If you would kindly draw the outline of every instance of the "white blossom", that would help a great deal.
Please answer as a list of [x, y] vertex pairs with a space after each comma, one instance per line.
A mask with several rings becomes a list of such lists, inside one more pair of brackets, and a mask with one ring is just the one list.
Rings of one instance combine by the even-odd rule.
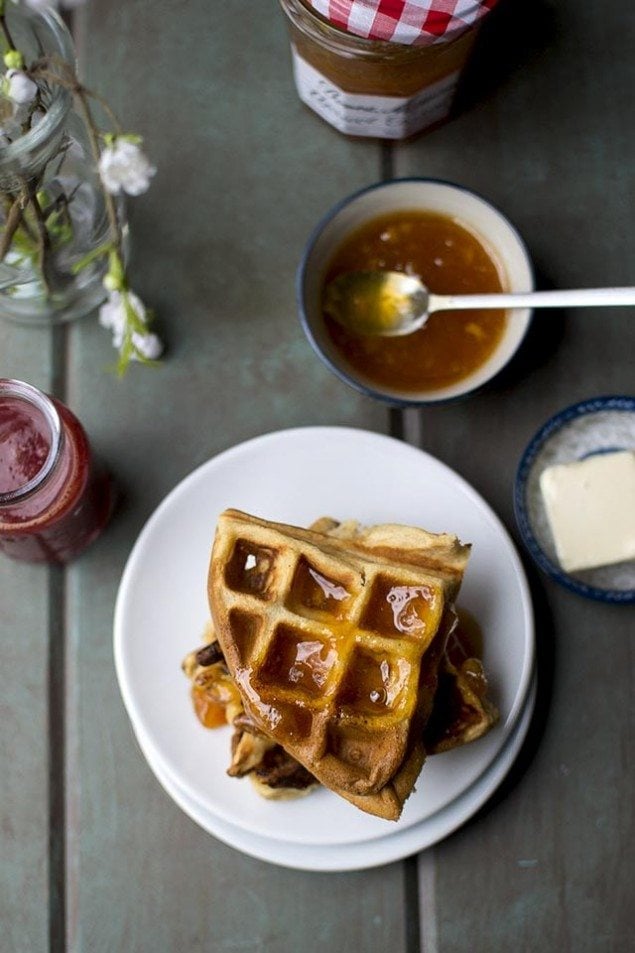
[[15, 69], [8, 69], [5, 75], [6, 87], [6, 95], [18, 106], [31, 103], [37, 95], [38, 89], [36, 83], [31, 80], [24, 71]]
[[123, 191], [132, 196], [138, 196], [148, 189], [150, 180], [156, 171], [138, 145], [124, 138], [117, 138], [113, 144], [105, 147], [99, 161], [99, 171], [102, 182], [107, 191], [113, 194], [119, 194]]
[[[99, 316], [99, 323], [105, 328], [112, 331], [114, 335], [118, 336], [121, 343], [126, 322], [125, 300], [121, 291], [111, 291], [106, 302], [100, 307]], [[134, 292], [128, 291], [127, 293], [129, 303], [141, 321], [145, 322], [146, 316], [146, 310], [143, 303]]]
[[[147, 317], [147, 312], [142, 300], [133, 292], [110, 291], [107, 301], [100, 307], [99, 316], [99, 323], [113, 333], [113, 346], [119, 350], [123, 344], [127, 320], [125, 297], [127, 296], [128, 307], [133, 309], [137, 318], [145, 325]], [[140, 355], [151, 360], [155, 360], [159, 358], [163, 350], [163, 345], [159, 337], [148, 330], [145, 334], [135, 330], [132, 335], [132, 342], [135, 349], [132, 355], [133, 360], [138, 360]]]
[[142, 335], [135, 332], [132, 336], [132, 341], [136, 351], [133, 355], [133, 359], [137, 359], [137, 351], [144, 357], [149, 360], [157, 360], [161, 355], [163, 351], [163, 344], [159, 337], [153, 333], [149, 333]]

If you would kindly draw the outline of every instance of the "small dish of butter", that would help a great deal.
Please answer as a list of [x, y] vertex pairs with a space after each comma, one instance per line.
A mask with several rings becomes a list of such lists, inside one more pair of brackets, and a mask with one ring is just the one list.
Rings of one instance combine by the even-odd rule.
[[531, 441], [521, 460], [516, 479], [515, 494], [516, 517], [524, 543], [539, 566], [557, 581], [583, 596], [608, 602], [625, 604], [635, 602], [635, 398], [617, 396], [594, 398], [569, 407], [548, 420]]

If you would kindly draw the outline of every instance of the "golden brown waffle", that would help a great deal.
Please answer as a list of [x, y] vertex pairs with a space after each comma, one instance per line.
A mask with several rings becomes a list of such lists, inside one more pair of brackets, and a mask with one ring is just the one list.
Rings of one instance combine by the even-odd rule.
[[229, 509], [219, 519], [209, 574], [209, 596], [215, 626], [227, 664], [238, 685], [247, 712], [260, 727], [328, 787], [372, 813], [396, 820], [426, 758], [421, 735], [432, 708], [439, 664], [455, 617], [451, 607], [470, 551], [453, 537], [400, 526], [376, 527], [346, 539], [266, 521]]
[[[471, 742], [481, 737], [498, 721], [499, 713], [487, 696], [488, 684], [481, 661], [472, 654], [469, 635], [465, 642], [464, 623], [473, 628], [475, 622], [461, 612], [457, 627], [453, 630], [440, 663], [438, 683], [431, 716], [425, 728], [424, 744], [427, 755], [440, 753]], [[357, 522], [350, 520], [340, 523], [328, 517], [322, 517], [313, 523], [310, 528], [346, 540], [366, 549], [371, 549], [379, 544], [385, 553], [385, 538], [393, 530], [390, 526], [360, 527]], [[418, 558], [424, 565], [440, 558], [445, 566], [445, 571], [460, 583], [464, 566], [464, 549], [452, 545], [453, 537], [432, 537], [429, 547], [416, 550]], [[391, 555], [397, 562], [413, 557], [405, 547], [411, 531], [406, 528], [400, 539], [402, 549], [397, 552], [392, 546]], [[412, 542], [415, 547], [419, 531], [415, 529]]]
[[457, 665], [445, 653], [439, 671], [439, 681], [433, 711], [424, 731], [424, 745], [428, 754], [437, 754], [479, 739], [498, 721], [499, 715], [497, 710], [487, 697], [488, 686], [481, 661], [475, 658], [468, 658]]

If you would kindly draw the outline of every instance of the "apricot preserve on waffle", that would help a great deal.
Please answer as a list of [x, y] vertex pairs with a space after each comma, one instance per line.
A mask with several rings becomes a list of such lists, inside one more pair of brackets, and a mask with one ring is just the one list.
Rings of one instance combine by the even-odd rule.
[[228, 668], [239, 690], [246, 715], [267, 738], [276, 743], [326, 786], [370, 813], [397, 820], [424, 762], [423, 729], [431, 715], [441, 659], [456, 617], [452, 607], [470, 551], [453, 536], [432, 534], [409, 527], [385, 526], [364, 532], [363, 543], [264, 520], [230, 509], [219, 517], [210, 566], [208, 590], [214, 628]]

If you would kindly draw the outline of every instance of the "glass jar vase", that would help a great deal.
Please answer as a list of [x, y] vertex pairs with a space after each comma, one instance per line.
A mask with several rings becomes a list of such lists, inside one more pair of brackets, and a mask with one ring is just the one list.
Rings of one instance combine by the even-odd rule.
[[[101, 283], [108, 264], [107, 255], [91, 255], [110, 240], [110, 226], [94, 156], [84, 119], [76, 110], [72, 91], [44, 75], [37, 83], [39, 90], [35, 104], [17, 106], [6, 95], [0, 96], [0, 239], [2, 243], [0, 266], [0, 316], [24, 323], [46, 325], [73, 320], [92, 311], [107, 295]], [[27, 7], [6, 4], [6, 20], [15, 49], [23, 54], [28, 76], [31, 63], [51, 62], [53, 71], [64, 64], [76, 69], [73, 41], [62, 20], [51, 10], [36, 12]], [[124, 216], [120, 205], [117, 214]]]

